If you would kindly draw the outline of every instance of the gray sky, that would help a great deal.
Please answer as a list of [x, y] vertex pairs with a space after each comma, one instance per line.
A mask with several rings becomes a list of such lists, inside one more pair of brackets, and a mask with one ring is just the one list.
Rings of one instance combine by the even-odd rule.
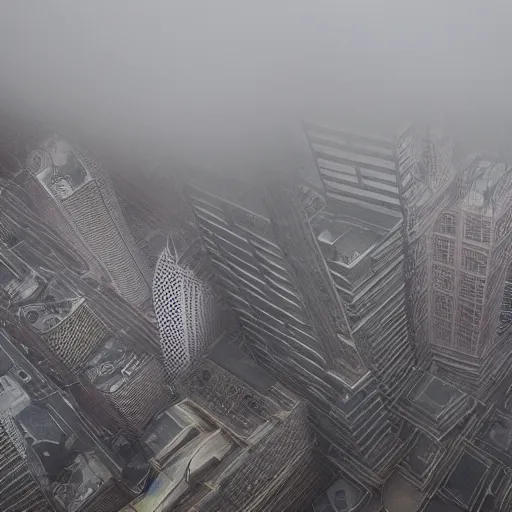
[[238, 167], [257, 155], [287, 146], [284, 127], [303, 117], [324, 120], [334, 125], [380, 132], [425, 112], [443, 111], [488, 134], [496, 132], [508, 142], [512, 127], [512, 106], [509, 98], [512, 87], [512, 31], [508, 30], [512, 11], [509, 2], [498, 0], [285, 0], [85, 0], [1, 0], [2, 26], [0, 33], [0, 83], [4, 92], [15, 90], [18, 97], [71, 119], [97, 133], [114, 135], [131, 146], [137, 141], [155, 143], [183, 162]]

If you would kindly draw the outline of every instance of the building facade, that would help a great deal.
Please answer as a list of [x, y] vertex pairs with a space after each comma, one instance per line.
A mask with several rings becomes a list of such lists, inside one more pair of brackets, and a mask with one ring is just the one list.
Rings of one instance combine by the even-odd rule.
[[[123, 430], [127, 436], [141, 434], [154, 415], [161, 411], [172, 401], [173, 395], [166, 383], [163, 366], [155, 356], [131, 345], [122, 335], [115, 336], [89, 307], [86, 299], [75, 298], [64, 301], [31, 304], [21, 307], [20, 312], [21, 320], [30, 325], [60, 364], [62, 379], [68, 383], [72, 395], [78, 403], [92, 418], [97, 418], [112, 435]], [[141, 399], [151, 394], [152, 400]]]
[[[404, 427], [404, 420], [388, 411], [385, 394], [393, 391], [393, 386], [381, 387], [372, 372], [372, 353], [367, 334], [359, 336], [353, 317], [337, 288], [339, 283], [350, 282], [331, 269], [323, 254], [318, 225], [323, 222], [325, 199], [296, 180], [293, 175], [285, 174], [266, 183], [237, 183], [233, 179], [210, 187], [189, 185], [188, 192], [202, 236], [216, 270], [219, 285], [226, 293], [229, 303], [238, 314], [245, 337], [245, 348], [255, 356], [260, 363], [308, 402], [311, 408], [311, 419], [333, 463], [347, 466], [369, 485], [379, 486], [400, 456], [403, 444], [400, 435]], [[400, 244], [392, 239], [381, 253], [384, 266], [392, 258]], [[404, 375], [413, 364], [410, 350], [408, 359], [397, 349], [397, 357], [403, 361], [402, 371]], [[408, 340], [398, 338], [395, 343], [407, 346]], [[391, 360], [391, 372], [396, 371]], [[396, 382], [403, 383], [399, 378], [395, 375]]]
[[136, 499], [122, 512], [209, 511], [237, 512], [241, 510], [263, 512], [268, 510], [295, 511], [313, 501], [317, 487], [323, 488], [332, 478], [332, 471], [326, 461], [321, 461], [315, 452], [315, 440], [309, 424], [305, 406], [269, 374], [253, 362], [238, 346], [238, 338], [222, 337], [211, 347], [210, 352], [181, 376], [178, 388], [180, 395], [186, 398], [155, 418], [142, 439], [151, 454], [150, 463], [159, 474], [146, 495]]
[[[499, 331], [500, 311], [506, 292], [505, 286], [509, 265], [509, 212], [511, 196], [509, 169], [504, 163], [471, 156], [456, 166], [450, 156], [449, 143], [429, 131], [419, 140], [412, 140], [410, 133], [403, 134], [398, 143], [401, 150], [400, 178], [407, 189], [402, 197], [407, 219], [406, 245], [412, 302], [412, 318], [415, 325], [416, 345], [421, 356], [434, 363], [443, 377], [484, 399], [491, 395], [500, 374], [508, 371], [510, 351], [503, 347], [505, 338]], [[420, 169], [428, 169], [428, 175], [421, 176]]]
[[2, 490], [0, 497], [2, 509], [11, 512], [64, 510], [68, 511], [115, 512], [131, 500], [137, 491], [138, 481], [127, 478], [128, 473], [123, 471], [123, 461], [119, 456], [92, 434], [57, 388], [38, 371], [17, 347], [19, 343], [3, 330], [0, 334], [0, 424], [2, 459], [0, 474], [2, 481]]
[[164, 363], [169, 379], [174, 380], [190, 367], [216, 338], [221, 332], [221, 309], [218, 299], [208, 283], [208, 273], [206, 267], [206, 255], [198, 238], [187, 237], [187, 233], [176, 233], [169, 237], [166, 247], [157, 262], [153, 282], [153, 302], [160, 335], [160, 342], [164, 358]]
[[137, 306], [142, 306], [150, 300], [150, 278], [147, 263], [137, 248], [123, 217], [111, 183], [106, 173], [85, 150], [74, 148], [58, 137], [51, 137], [29, 155], [27, 165], [32, 176], [27, 176], [25, 185], [41, 202], [39, 207], [44, 219], [48, 224], [53, 225], [62, 237], [78, 247], [89, 262], [109, 280], [126, 300]]

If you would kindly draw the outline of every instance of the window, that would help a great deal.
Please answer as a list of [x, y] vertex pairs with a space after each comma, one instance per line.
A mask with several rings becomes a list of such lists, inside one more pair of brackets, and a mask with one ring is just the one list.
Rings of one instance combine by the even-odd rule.
[[458, 311], [456, 335], [456, 348], [461, 351], [470, 354], [473, 350], [478, 339], [480, 318], [482, 313], [481, 306], [465, 302], [461, 300], [458, 307]]
[[475, 302], [482, 303], [484, 291], [485, 279], [465, 273], [466, 272], [460, 272], [460, 294], [462, 298], [471, 302]]
[[466, 214], [464, 218], [464, 238], [477, 242], [489, 244], [490, 243], [491, 221], [480, 215]]
[[485, 275], [486, 271], [487, 261], [487, 257], [485, 254], [465, 248], [462, 248], [462, 268], [478, 274]]
[[456, 348], [461, 351], [467, 353], [471, 353], [473, 347], [477, 340], [478, 334], [478, 330], [469, 325], [462, 324], [458, 326], [456, 338]]
[[456, 218], [455, 214], [449, 213], [442, 213], [437, 221], [435, 230], [439, 233], [455, 236], [456, 224]]
[[434, 295], [434, 313], [437, 317], [445, 319], [450, 319], [453, 314], [453, 299], [451, 296], [436, 292]]
[[461, 300], [458, 306], [458, 316], [457, 320], [458, 324], [458, 328], [461, 330], [465, 328], [478, 329], [480, 321], [482, 311], [481, 306], [474, 304], [469, 303], [465, 301]]
[[433, 265], [433, 279], [434, 287], [440, 290], [445, 291], [452, 291], [454, 283], [454, 270], [449, 268], [444, 267], [439, 265]]
[[434, 260], [443, 263], [453, 265], [454, 263], [454, 241], [439, 236], [435, 236], [433, 242]]
[[440, 318], [434, 318], [434, 343], [438, 345], [445, 346], [451, 346], [451, 325], [448, 321], [439, 319]]

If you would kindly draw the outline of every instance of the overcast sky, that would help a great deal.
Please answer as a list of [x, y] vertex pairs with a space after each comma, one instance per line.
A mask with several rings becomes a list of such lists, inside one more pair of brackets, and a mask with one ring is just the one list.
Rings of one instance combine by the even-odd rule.
[[153, 141], [181, 159], [235, 166], [273, 146], [286, 147], [283, 127], [303, 117], [324, 120], [333, 125], [382, 132], [426, 112], [443, 111], [507, 140], [512, 130], [512, 39], [510, 2], [498, 0], [285, 0], [1, 0], [0, 61], [2, 90], [45, 109], [50, 109], [98, 133], [112, 133], [126, 141]]

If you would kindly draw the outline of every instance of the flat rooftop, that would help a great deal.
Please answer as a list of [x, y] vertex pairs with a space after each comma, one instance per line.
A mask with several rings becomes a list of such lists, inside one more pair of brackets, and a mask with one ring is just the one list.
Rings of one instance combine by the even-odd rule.
[[437, 417], [440, 414], [455, 400], [463, 395], [461, 391], [449, 384], [430, 374], [425, 374], [417, 383], [407, 397], [425, 411]]
[[321, 249], [325, 257], [331, 260], [349, 264], [385, 237], [389, 229], [379, 226], [374, 226], [360, 222], [356, 219], [330, 216], [325, 216], [315, 219], [313, 226], [314, 230]]
[[214, 345], [208, 356], [212, 361], [225, 370], [231, 373], [261, 394], [266, 394], [269, 388], [275, 385], [276, 381], [270, 374], [260, 367], [242, 350], [231, 342], [228, 337], [223, 337]]

